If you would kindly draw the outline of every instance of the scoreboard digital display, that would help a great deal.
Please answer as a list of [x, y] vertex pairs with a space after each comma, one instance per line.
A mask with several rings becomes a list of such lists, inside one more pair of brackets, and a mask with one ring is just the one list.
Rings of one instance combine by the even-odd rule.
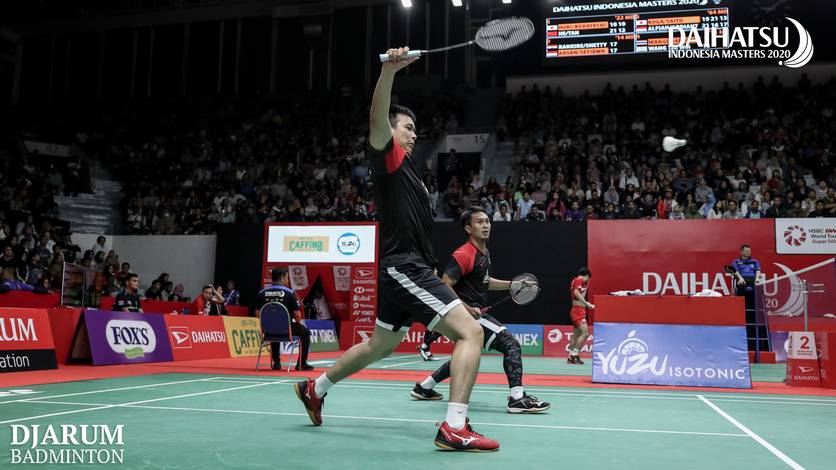
[[[578, 57], [609, 56], [631, 54], [668, 53], [669, 48], [669, 30], [677, 28], [687, 32], [693, 28], [700, 31], [710, 28], [732, 28], [729, 8], [719, 5], [712, 8], [693, 8], [694, 3], [709, 3], [691, 0], [665, 2], [610, 2], [580, 5], [566, 5], [566, 1], [556, 6], [550, 6], [545, 22], [545, 58], [550, 61]], [[679, 8], [655, 9], [651, 7], [661, 4], [684, 4]], [[601, 14], [586, 14], [587, 11], [603, 11], [614, 11]], [[699, 47], [691, 42], [677, 48]], [[618, 6], [637, 7], [623, 9]]]

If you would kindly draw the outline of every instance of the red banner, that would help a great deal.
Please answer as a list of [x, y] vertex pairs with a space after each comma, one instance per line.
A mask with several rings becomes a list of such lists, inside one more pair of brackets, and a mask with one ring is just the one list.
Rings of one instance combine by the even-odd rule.
[[53, 369], [57, 367], [53, 338], [48, 315], [45, 310], [10, 308], [0, 308], [0, 372], [10, 372], [32, 370]]
[[[401, 344], [396, 349], [397, 352], [404, 352], [417, 353], [417, 348], [424, 340], [427, 330], [422, 324], [414, 323], [402, 340]], [[455, 343], [444, 336], [442, 336], [432, 344], [431, 349], [432, 353], [448, 354], [452, 353]]]
[[376, 311], [378, 290], [377, 281], [377, 272], [374, 265], [358, 265], [351, 268], [351, 293], [349, 305], [350, 319], [359, 323], [373, 323], [376, 317]]
[[[817, 255], [777, 255], [775, 248], [774, 221], [770, 219], [754, 220], [695, 220], [673, 221], [664, 220], [614, 221], [588, 221], [588, 241], [589, 267], [593, 274], [589, 291], [594, 294], [604, 294], [614, 291], [639, 289], [648, 294], [675, 295], [687, 295], [710, 289], [726, 295], [733, 295], [731, 279], [722, 269], [739, 256], [741, 244], [751, 245], [753, 258], [759, 261], [763, 272], [769, 279], [825, 261], [829, 256]], [[788, 299], [778, 299], [778, 304]]]
[[227, 336], [223, 318], [215, 316], [165, 315], [165, 322], [168, 333], [173, 355], [174, 361], [203, 359], [226, 358], [230, 357]]
[[[565, 357], [569, 355], [569, 343], [573, 336], [574, 327], [569, 325], [544, 325], [544, 356], [552, 356]], [[589, 327], [590, 334], [580, 351], [579, 356], [583, 358], [591, 358], [593, 347], [593, 326]]]

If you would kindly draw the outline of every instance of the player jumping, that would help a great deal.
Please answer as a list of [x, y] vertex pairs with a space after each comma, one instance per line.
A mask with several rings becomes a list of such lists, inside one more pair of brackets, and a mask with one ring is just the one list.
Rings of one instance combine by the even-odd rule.
[[[487, 246], [491, 228], [490, 218], [480, 207], [471, 207], [462, 214], [461, 221], [469, 240], [455, 251], [443, 275], [442, 281], [453, 289], [474, 317], [478, 319], [484, 331], [484, 348], [503, 353], [503, 365], [510, 389], [507, 408], [508, 413], [537, 413], [550, 409], [550, 404], [525, 393], [522, 384], [523, 368], [520, 344], [504, 325], [490, 315], [481, 312], [488, 307], [485, 295], [488, 290], [509, 290], [512, 286], [512, 281], [496, 279], [490, 276], [491, 261]], [[447, 379], [451, 372], [449, 361], [422, 382], [416, 383], [411, 393], [412, 397], [418, 400], [439, 400], [444, 397], [433, 389], [439, 383]]]
[[452, 376], [450, 398], [446, 419], [440, 426], [435, 441], [436, 446], [448, 450], [484, 452], [498, 450], [498, 443], [473, 431], [467, 419], [469, 397], [478, 372], [483, 341], [482, 329], [453, 291], [433, 273], [437, 262], [432, 252], [431, 233], [433, 222], [429, 194], [420, 177], [411, 158], [416, 139], [415, 117], [412, 111], [402, 106], [390, 106], [391, 90], [396, 73], [418, 59], [406, 57], [409, 48], [399, 48], [386, 51], [392, 60], [384, 63], [373, 95], [370, 113], [370, 136], [367, 155], [372, 171], [380, 230], [379, 293], [378, 314], [373, 335], [368, 342], [355, 345], [343, 354], [332, 367], [315, 380], [308, 380], [295, 384], [296, 393], [303, 403], [314, 425], [321, 425], [324, 398], [330, 387], [372, 363], [390, 355], [401, 342], [413, 321], [423, 323], [428, 329], [438, 331], [456, 342], [451, 361]]
[[579, 355], [580, 350], [589, 335], [587, 321], [587, 312], [596, 307], [586, 300], [589, 280], [592, 275], [588, 268], [584, 267], [579, 270], [578, 275], [572, 280], [570, 289], [572, 300], [572, 307], [570, 316], [574, 326], [574, 333], [569, 345], [570, 349], [570, 354], [567, 360], [567, 364], [584, 364]]

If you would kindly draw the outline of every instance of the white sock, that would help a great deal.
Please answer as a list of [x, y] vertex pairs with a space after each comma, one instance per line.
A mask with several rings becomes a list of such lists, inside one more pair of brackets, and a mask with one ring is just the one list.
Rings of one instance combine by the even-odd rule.
[[432, 378], [434, 377], [430, 376], [420, 383], [421, 387], [425, 389], [433, 389], [437, 384], [437, 382]]
[[575, 356], [579, 355], [579, 350], [578, 348], [574, 348], [571, 350], [571, 354]]
[[315, 380], [315, 392], [318, 397], [323, 397], [327, 392], [334, 384], [330, 381], [325, 373], [324, 373]]
[[522, 398], [524, 394], [524, 390], [522, 386], [517, 386], [519, 387], [513, 387], [510, 389], [511, 395], [512, 398], [516, 400]]
[[458, 430], [464, 428], [466, 421], [468, 405], [459, 403], [449, 402], [448, 407], [447, 415], [445, 420], [449, 427], [455, 430]]

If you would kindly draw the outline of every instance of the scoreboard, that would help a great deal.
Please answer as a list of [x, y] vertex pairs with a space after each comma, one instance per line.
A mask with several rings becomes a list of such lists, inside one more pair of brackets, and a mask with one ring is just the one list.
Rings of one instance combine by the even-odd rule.
[[[681, 9], [661, 11], [631, 11], [608, 14], [576, 16], [550, 16], [545, 19], [545, 58], [550, 59], [559, 59], [577, 57], [605, 56], [667, 52], [669, 48], [669, 30], [679, 28], [687, 34], [692, 28], [702, 32], [708, 28], [731, 28], [729, 8], [723, 7], [696, 9]], [[687, 43], [683, 47], [690, 48], [693, 44]], [[675, 32], [676, 37], [679, 38], [679, 33]]]

